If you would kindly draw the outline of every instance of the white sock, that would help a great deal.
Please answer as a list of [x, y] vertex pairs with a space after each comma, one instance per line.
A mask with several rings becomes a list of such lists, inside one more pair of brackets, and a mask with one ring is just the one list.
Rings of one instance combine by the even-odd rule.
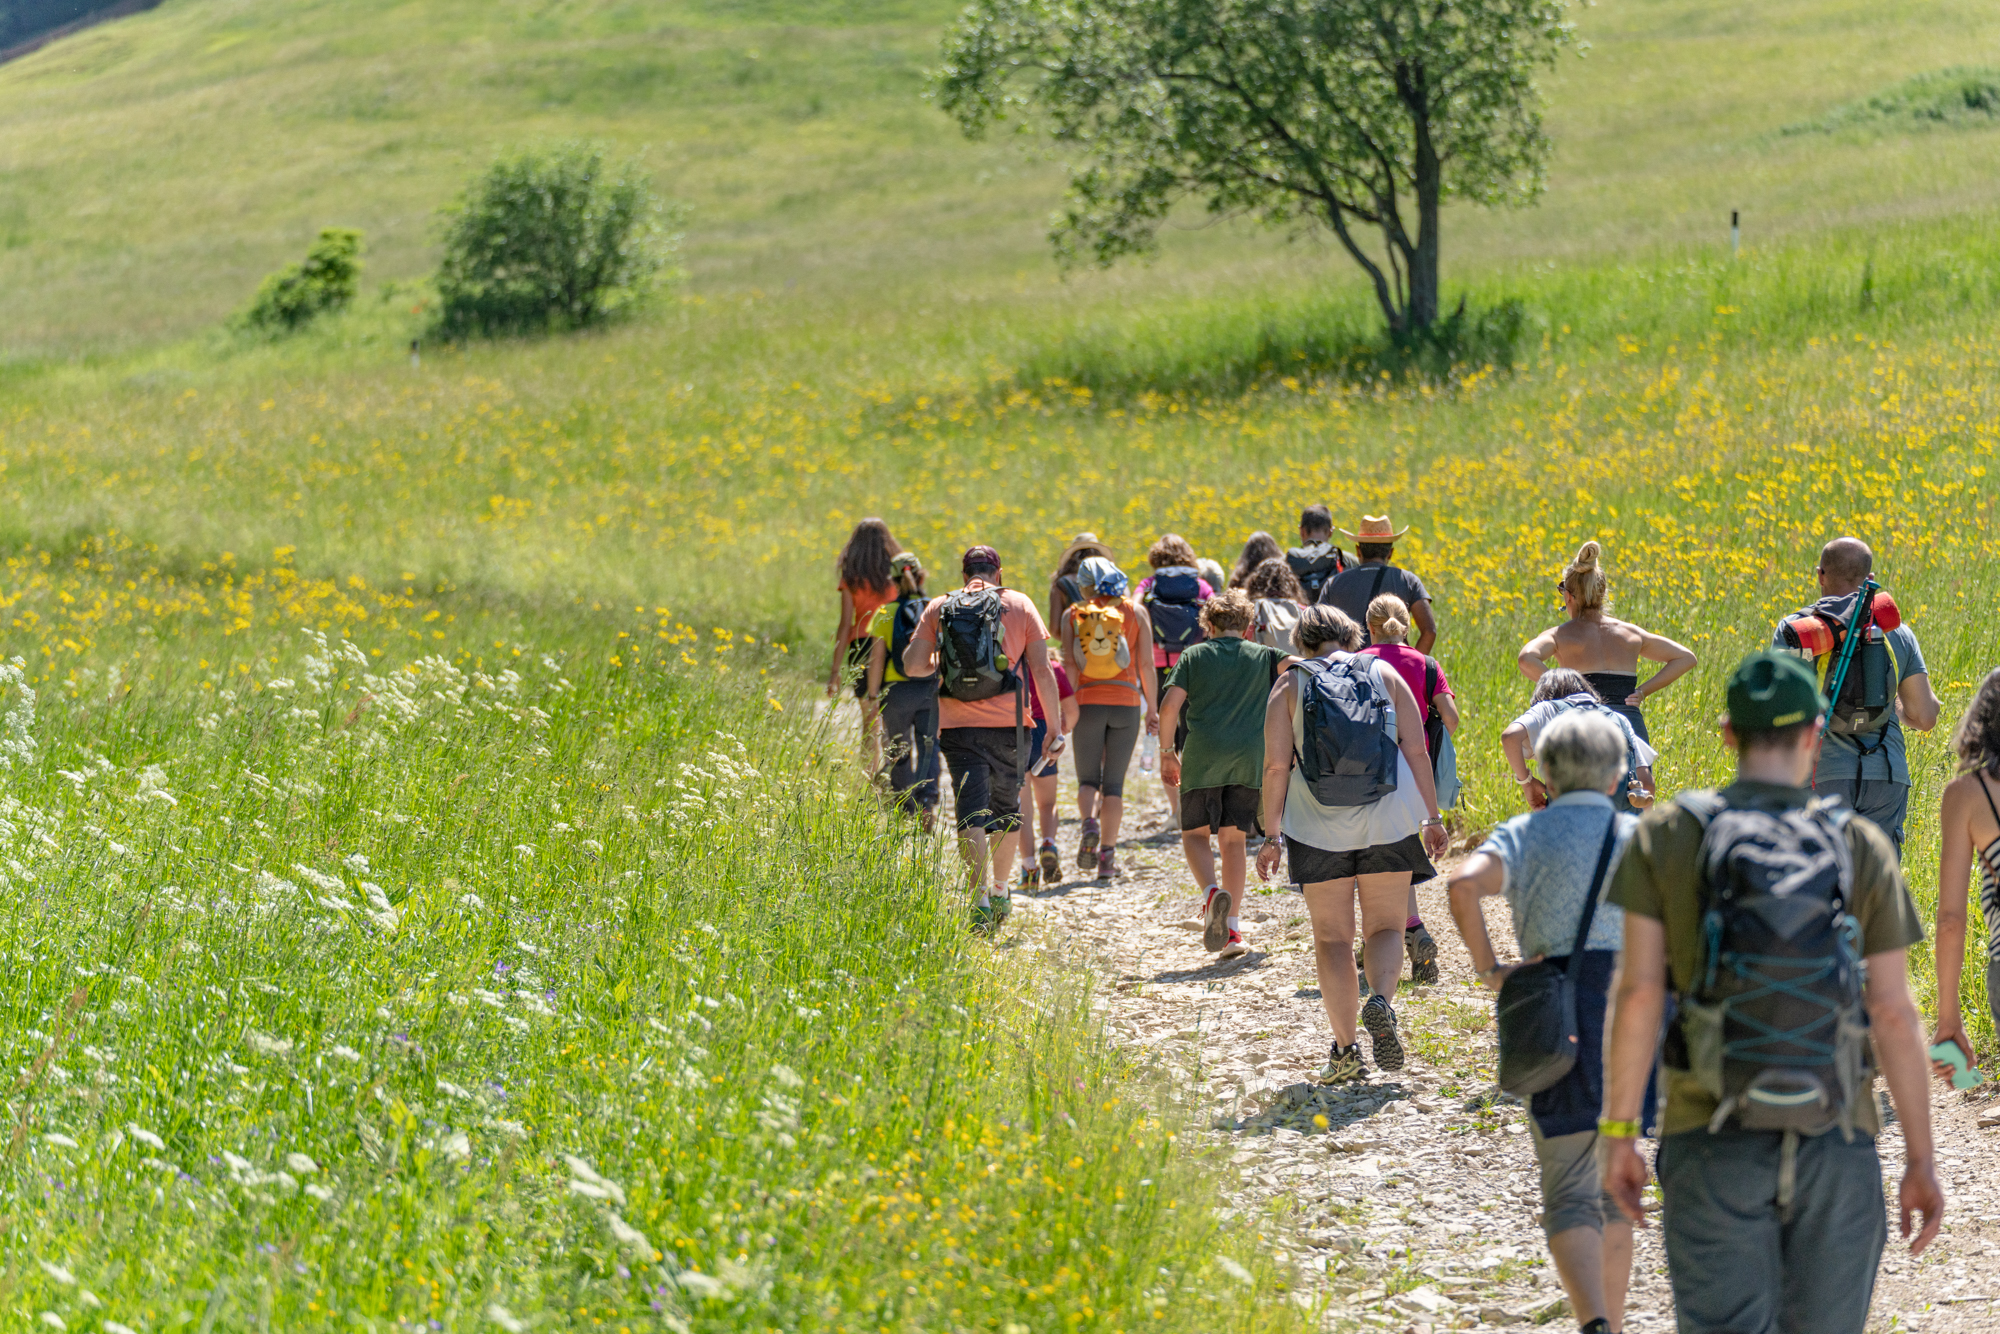
[[1227, 920], [1228, 929], [1232, 931], [1240, 931], [1240, 919], [1235, 916], [1229, 916]]
[[990, 906], [989, 895], [987, 890], [982, 886], [975, 900], [975, 906], [985, 907]]

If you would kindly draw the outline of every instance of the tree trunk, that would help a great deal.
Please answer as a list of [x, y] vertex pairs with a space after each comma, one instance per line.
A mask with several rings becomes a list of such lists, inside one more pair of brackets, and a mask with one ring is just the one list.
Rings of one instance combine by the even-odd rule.
[[1414, 114], [1415, 143], [1414, 174], [1418, 231], [1414, 253], [1409, 257], [1407, 330], [1413, 334], [1429, 328], [1439, 315], [1441, 166], [1432, 139], [1428, 116], [1420, 110]]

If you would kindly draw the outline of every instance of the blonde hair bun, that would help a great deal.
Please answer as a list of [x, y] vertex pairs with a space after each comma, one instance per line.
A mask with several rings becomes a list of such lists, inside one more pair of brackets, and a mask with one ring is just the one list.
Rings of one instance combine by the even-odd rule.
[[1594, 540], [1587, 540], [1579, 549], [1571, 565], [1574, 571], [1580, 572], [1597, 568], [1601, 554], [1600, 544]]
[[1589, 540], [1584, 542], [1563, 574], [1563, 587], [1575, 598], [1580, 611], [1600, 610], [1606, 605], [1608, 593], [1608, 581], [1600, 565], [1601, 547], [1597, 541]]

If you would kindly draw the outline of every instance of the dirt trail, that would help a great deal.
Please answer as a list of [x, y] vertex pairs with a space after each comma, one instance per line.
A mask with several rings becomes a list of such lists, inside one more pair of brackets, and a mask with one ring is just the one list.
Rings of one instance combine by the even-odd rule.
[[[1405, 1070], [1334, 1090], [1312, 1084], [1331, 1041], [1317, 990], [1303, 901], [1296, 893], [1259, 891], [1253, 875], [1244, 929], [1249, 955], [1222, 963], [1203, 950], [1194, 919], [1200, 905], [1156, 782], [1135, 773], [1127, 788], [1137, 834], [1120, 849], [1124, 879], [1102, 886], [1083, 876], [1015, 899], [1017, 911], [998, 945], [1084, 957], [1102, 975], [1101, 1012], [1114, 1039], [1184, 1082], [1201, 1114], [1199, 1135], [1231, 1165], [1227, 1209], [1298, 1273], [1300, 1291], [1327, 1296], [1326, 1329], [1574, 1329], [1540, 1233], [1538, 1180], [1523, 1109], [1494, 1099], [1492, 996], [1476, 986], [1438, 879], [1419, 890], [1423, 915], [1440, 946], [1441, 985], [1401, 989], [1395, 1003], [1409, 1057]], [[1890, 1238], [1869, 1330], [1968, 1331], [1991, 1329], [2000, 1317], [2000, 1175], [1987, 1166], [2000, 1130], [1975, 1127], [1999, 1102], [1933, 1091], [1948, 1230], [1919, 1262]], [[1626, 1329], [1644, 1334], [1674, 1329], [1657, 1228], [1641, 1233]], [[1071, 867], [1077, 836], [1073, 800], [1066, 791], [1058, 840]], [[1881, 1144], [1891, 1198], [1900, 1168], [1901, 1138], [1892, 1127]], [[1513, 953], [1505, 908], [1493, 900], [1488, 927], [1504, 958]]]

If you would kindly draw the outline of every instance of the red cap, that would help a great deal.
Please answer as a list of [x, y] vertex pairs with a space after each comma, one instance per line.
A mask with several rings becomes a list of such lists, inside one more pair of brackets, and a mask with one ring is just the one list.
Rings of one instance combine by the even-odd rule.
[[963, 555], [961, 565], [962, 573], [969, 573], [974, 567], [989, 567], [996, 570], [1001, 567], [1000, 557], [994, 548], [984, 545], [968, 548]]

